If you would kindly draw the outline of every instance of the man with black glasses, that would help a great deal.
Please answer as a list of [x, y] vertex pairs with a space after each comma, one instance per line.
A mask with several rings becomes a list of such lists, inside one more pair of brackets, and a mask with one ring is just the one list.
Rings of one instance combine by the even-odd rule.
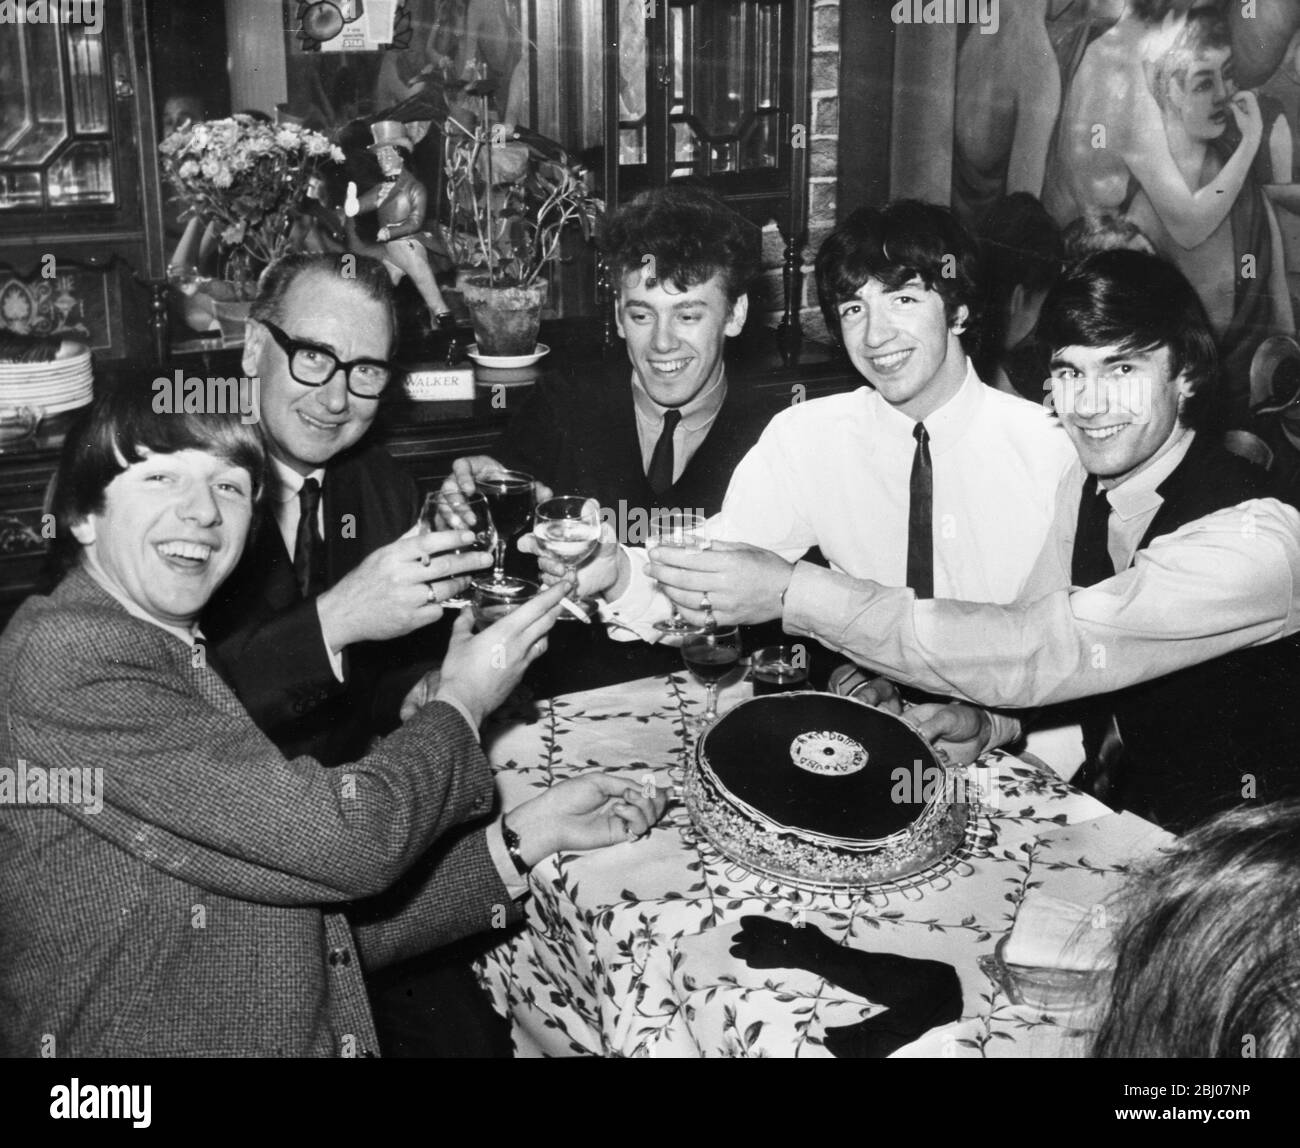
[[437, 554], [430, 536], [408, 536], [420, 504], [415, 484], [382, 447], [365, 440], [392, 372], [388, 358], [397, 337], [391, 289], [386, 273], [376, 261], [358, 257], [351, 278], [337, 255], [291, 255], [270, 268], [251, 311], [242, 370], [261, 379], [261, 427], [279, 483], [272, 488], [268, 513], [238, 568], [205, 613], [203, 625], [229, 678], [257, 723], [290, 756], [307, 753], [330, 765], [357, 759], [373, 736], [396, 726], [401, 699], [418, 679], [430, 652], [419, 643], [395, 641], [440, 619], [442, 602], [465, 588], [465, 576], [487, 564], [484, 554]]

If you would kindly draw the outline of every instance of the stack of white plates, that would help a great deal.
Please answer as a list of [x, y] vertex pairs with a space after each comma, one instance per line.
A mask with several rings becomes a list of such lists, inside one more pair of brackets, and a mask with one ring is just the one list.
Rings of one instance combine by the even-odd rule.
[[91, 402], [93, 382], [90, 349], [83, 349], [69, 356], [50, 361], [29, 363], [0, 363], [0, 408], [28, 407], [40, 409], [47, 416], [79, 408]]

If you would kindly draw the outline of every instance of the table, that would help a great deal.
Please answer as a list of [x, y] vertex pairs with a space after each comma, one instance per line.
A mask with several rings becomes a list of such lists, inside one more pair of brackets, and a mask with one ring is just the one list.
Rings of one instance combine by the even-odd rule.
[[[979, 774], [990, 799], [979, 818], [983, 840], [978, 851], [931, 885], [865, 896], [800, 893], [747, 873], [695, 840], [684, 805], [673, 803], [663, 821], [641, 840], [586, 854], [564, 853], [535, 867], [525, 929], [481, 960], [478, 973], [498, 1012], [510, 1019], [517, 1055], [682, 1056], [829, 1056], [822, 1037], [826, 1026], [856, 1023], [881, 1008], [801, 969], [752, 969], [728, 952], [742, 917], [756, 913], [815, 926], [843, 945], [949, 962], [959, 973], [964, 999], [961, 1021], [931, 1031], [896, 1056], [1081, 1056], [1086, 1033], [1063, 1018], [1015, 1004], [985, 969], [999, 940], [1010, 932], [1024, 898], [1038, 890], [1086, 905], [1111, 891], [1130, 859], [1158, 846], [1161, 832], [1070, 788], [1042, 763], [994, 753]], [[685, 671], [503, 709], [485, 731], [485, 744], [507, 808], [560, 779], [593, 769], [664, 781], [691, 745], [686, 719], [702, 708], [703, 690]], [[723, 687], [720, 709], [751, 695], [748, 684]]]

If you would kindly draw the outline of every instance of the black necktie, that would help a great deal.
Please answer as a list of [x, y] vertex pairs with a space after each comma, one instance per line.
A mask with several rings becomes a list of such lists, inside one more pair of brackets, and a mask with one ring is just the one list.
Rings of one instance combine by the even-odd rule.
[[913, 430], [916, 446], [911, 469], [906, 584], [914, 590], [916, 597], [928, 599], [934, 597], [932, 524], [933, 476], [929, 445], [929, 436], [922, 423], [917, 423]]
[[670, 409], [664, 412], [663, 428], [653, 451], [647, 476], [652, 490], [656, 497], [662, 496], [673, 484], [674, 462], [673, 433], [682, 416], [680, 410]]
[[293, 561], [295, 577], [301, 596], [305, 598], [312, 596], [320, 591], [323, 578], [324, 545], [317, 524], [318, 511], [321, 495], [321, 488], [317, 479], [308, 477], [299, 491], [300, 516], [296, 534]]
[[[1089, 587], [1114, 576], [1116, 572], [1108, 547], [1110, 504], [1105, 490], [1099, 487], [1096, 475], [1089, 475], [1084, 484], [1079, 507], [1072, 559], [1071, 581], [1078, 587]], [[1123, 744], [1111, 707], [1102, 702], [1088, 706], [1080, 720], [1086, 761], [1072, 780], [1076, 787], [1112, 804], [1116, 804], [1116, 788], [1123, 750]]]
[[1079, 587], [1089, 587], [1114, 576], [1116, 572], [1109, 552], [1108, 541], [1108, 526], [1111, 508], [1105, 490], [1099, 487], [1096, 475], [1089, 475], [1085, 481], [1079, 506], [1077, 525], [1072, 558], [1072, 582]]

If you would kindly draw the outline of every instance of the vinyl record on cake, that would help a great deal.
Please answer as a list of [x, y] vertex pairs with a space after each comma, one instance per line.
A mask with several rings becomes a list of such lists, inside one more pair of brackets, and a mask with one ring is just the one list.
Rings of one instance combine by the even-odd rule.
[[834, 888], [861, 887], [913, 876], [949, 855], [964, 838], [968, 807], [954, 800], [954, 774], [915, 731], [899, 717], [846, 698], [812, 691], [762, 696], [737, 705], [709, 729], [696, 746], [696, 762], [686, 784], [687, 805], [696, 828], [727, 857], [761, 873], [802, 884]]

